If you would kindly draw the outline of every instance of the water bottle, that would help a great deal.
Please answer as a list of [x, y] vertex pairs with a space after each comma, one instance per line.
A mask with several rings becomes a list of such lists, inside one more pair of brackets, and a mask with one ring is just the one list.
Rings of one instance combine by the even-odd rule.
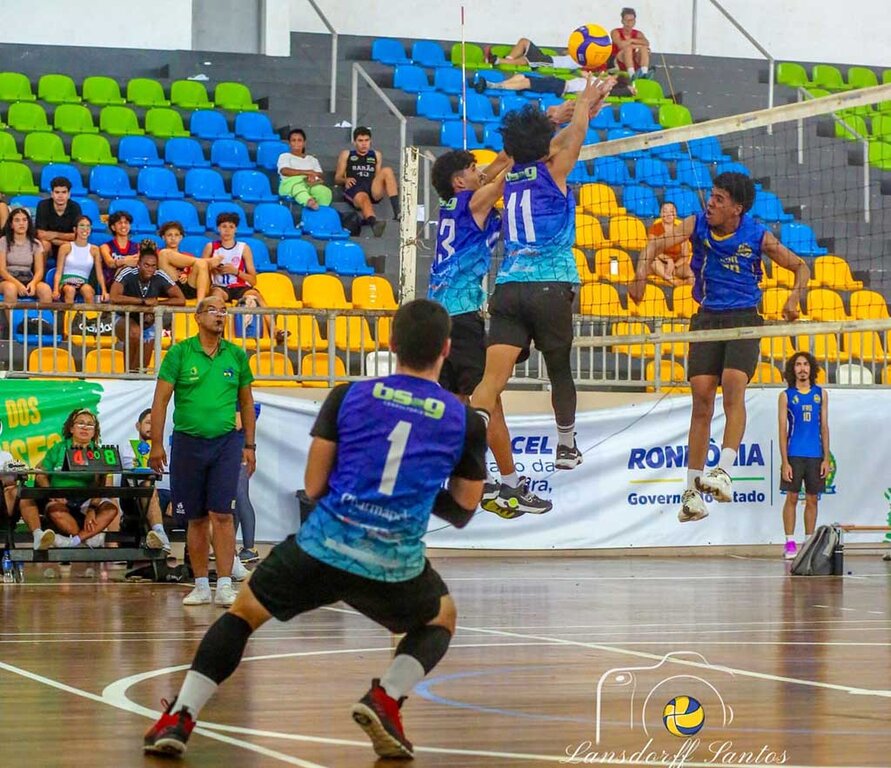
[[25, 583], [24, 568], [24, 562], [14, 562], [14, 577], [16, 583]]
[[9, 555], [8, 551], [4, 550], [2, 558], [2, 579], [4, 584], [9, 583], [14, 583], [13, 565]]

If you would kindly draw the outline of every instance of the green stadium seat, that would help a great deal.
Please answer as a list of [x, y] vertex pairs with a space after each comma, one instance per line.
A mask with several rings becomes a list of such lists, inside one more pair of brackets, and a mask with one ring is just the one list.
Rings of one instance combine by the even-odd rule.
[[807, 89], [811, 97], [815, 99], [826, 97], [832, 95], [829, 91], [822, 88], [811, 87]]
[[876, 114], [871, 121], [871, 134], [873, 138], [888, 142], [891, 142], [891, 114]]
[[850, 86], [844, 82], [843, 78], [839, 69], [831, 65], [823, 64], [816, 64], [812, 69], [813, 84], [818, 87], [831, 91], [840, 91], [849, 90]]
[[844, 139], [850, 141], [857, 141], [869, 137], [869, 131], [865, 119], [860, 115], [848, 113], [837, 113], [837, 117], [841, 120], [848, 126], [849, 130], [838, 121], [834, 121], [835, 131], [835, 137]]
[[234, 82], [222, 82], [216, 85], [214, 93], [214, 100], [217, 107], [225, 110], [242, 112], [243, 111], [257, 111], [259, 108], [257, 104], [253, 103], [253, 98], [250, 90], [245, 84]]
[[128, 82], [127, 89], [127, 101], [142, 107], [151, 107], [160, 106], [165, 107], [170, 105], [170, 101], [166, 99], [162, 85], [156, 80], [145, 78], [134, 78]]
[[22, 155], [18, 150], [15, 139], [11, 134], [4, 132], [0, 132], [0, 160], [18, 160], [22, 159]]
[[854, 66], [848, 69], [848, 85], [852, 88], [858, 88], [873, 87], [878, 85], [878, 79], [874, 71], [866, 67]]
[[645, 104], [658, 106], [659, 105], [672, 103], [670, 99], [666, 98], [664, 92], [660, 83], [654, 80], [644, 79], [638, 79], [633, 83], [637, 92], [637, 100]]
[[144, 135], [145, 131], [140, 128], [137, 117], [134, 111], [128, 107], [111, 105], [103, 108], [100, 114], [100, 127], [101, 131], [113, 136]]
[[891, 83], [891, 69], [884, 69], [882, 75], [882, 83], [887, 84]]
[[[482, 48], [472, 43], [464, 43], [464, 55], [466, 58], [465, 67], [468, 69], [491, 69], [492, 65], [487, 62]], [[457, 43], [452, 46], [450, 60], [453, 65], [460, 67], [462, 63], [462, 43]]]
[[18, 102], [10, 105], [7, 117], [8, 124], [12, 128], [20, 132], [48, 131], [52, 130], [43, 107], [37, 104], [26, 102]]
[[181, 115], [177, 111], [167, 108], [152, 108], [145, 113], [145, 131], [150, 135], [161, 138], [187, 137], [191, 134], [184, 128]]
[[85, 165], [117, 165], [117, 159], [112, 155], [109, 143], [105, 137], [88, 134], [75, 135], [72, 141], [71, 154], [74, 161]]
[[209, 100], [205, 86], [200, 82], [188, 80], [176, 80], [171, 85], [171, 99], [172, 104], [185, 109], [209, 109], [214, 107], [214, 103]]
[[807, 87], [811, 84], [806, 71], [802, 65], [792, 62], [778, 62], [776, 72], [776, 80], [777, 84], [784, 85], [795, 88], [800, 87]]
[[891, 143], [887, 143], [883, 141], [874, 141], [869, 144], [868, 158], [870, 165], [881, 170], [887, 171], [891, 170]]
[[38, 84], [38, 98], [52, 104], [78, 104], [83, 100], [77, 93], [73, 79], [66, 75], [58, 74], [47, 74], [40, 77]]
[[30, 194], [36, 195], [40, 191], [34, 183], [31, 171], [28, 166], [19, 162], [7, 161], [0, 163], [0, 192], [7, 195]]
[[664, 104], [659, 107], [658, 118], [659, 124], [664, 128], [670, 128], [693, 124], [692, 117], [690, 111], [685, 106], [677, 104]]
[[119, 84], [112, 78], [101, 76], [92, 76], [84, 79], [82, 87], [83, 100], [96, 106], [121, 105], [125, 103], [125, 99], [122, 97]]
[[60, 104], [56, 109], [54, 115], [54, 126], [56, 130], [71, 134], [94, 134], [100, 131], [94, 124], [92, 114], [88, 108], [80, 104]]
[[0, 72], [0, 101], [10, 102], [35, 101], [36, 97], [33, 93], [30, 82], [26, 76], [22, 74], [13, 72]]
[[34, 132], [26, 135], [24, 142], [24, 154], [26, 158], [38, 163], [69, 162], [70, 158], [66, 152], [60, 136], [54, 133]]

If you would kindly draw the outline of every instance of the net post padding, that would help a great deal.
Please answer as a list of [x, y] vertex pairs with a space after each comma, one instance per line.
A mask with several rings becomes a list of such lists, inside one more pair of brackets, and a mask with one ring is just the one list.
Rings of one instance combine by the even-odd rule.
[[419, 153], [418, 147], [411, 146], [404, 149], [402, 168], [400, 211], [399, 277], [399, 290], [398, 301], [405, 302], [415, 298], [417, 273], [417, 248], [418, 234], [417, 229], [418, 197]]

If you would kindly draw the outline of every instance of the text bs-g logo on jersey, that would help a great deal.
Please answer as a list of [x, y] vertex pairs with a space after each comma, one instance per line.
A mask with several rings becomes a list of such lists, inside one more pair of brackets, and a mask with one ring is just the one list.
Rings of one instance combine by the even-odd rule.
[[379, 381], [374, 386], [372, 394], [375, 398], [414, 410], [423, 411], [425, 415], [436, 420], [441, 419], [445, 411], [445, 402], [432, 397], [424, 398], [415, 397], [411, 391], [398, 389], [390, 387]]

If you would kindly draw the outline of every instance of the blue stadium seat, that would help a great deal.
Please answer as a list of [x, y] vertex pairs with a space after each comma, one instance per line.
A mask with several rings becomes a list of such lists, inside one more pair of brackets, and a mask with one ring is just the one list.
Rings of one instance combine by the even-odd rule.
[[432, 120], [440, 120], [455, 119], [459, 117], [452, 107], [449, 97], [445, 94], [433, 91], [418, 93], [416, 105], [416, 112], [418, 116], [422, 116]]
[[275, 132], [269, 119], [265, 114], [245, 112], [237, 114], [235, 122], [235, 134], [248, 140], [256, 142], [280, 139], [279, 135]]
[[582, 184], [596, 182], [597, 178], [590, 170], [586, 161], [577, 161], [567, 178], [567, 181], [572, 184]]
[[635, 163], [635, 182], [647, 184], [652, 187], [664, 187], [677, 186], [678, 182], [671, 178], [668, 167], [664, 162], [654, 157], [646, 157], [638, 159]]
[[817, 244], [816, 236], [810, 226], [804, 223], [794, 221], [781, 224], [780, 241], [798, 256], [819, 256], [828, 254], [828, 249]]
[[204, 235], [205, 229], [199, 221], [197, 210], [193, 204], [187, 201], [175, 200], [165, 200], [158, 205], [157, 220], [161, 223], [169, 221], [178, 221], [183, 227], [186, 235]]
[[278, 202], [278, 195], [272, 193], [268, 176], [264, 172], [249, 170], [241, 170], [235, 172], [232, 177], [232, 198], [240, 199], [250, 203]]
[[710, 189], [712, 185], [712, 179], [709, 166], [703, 162], [698, 160], [687, 158], [677, 160], [676, 169], [677, 181], [694, 189]]
[[684, 150], [679, 142], [675, 142], [654, 148], [650, 151], [661, 159], [667, 161], [677, 161], [689, 159], [689, 153]]
[[499, 153], [503, 148], [503, 137], [500, 131], [500, 125], [495, 123], [487, 123], [484, 127], [483, 134], [483, 138], [482, 142], [485, 147], [493, 150]]
[[374, 269], [367, 264], [363, 249], [358, 243], [346, 240], [328, 242], [325, 249], [324, 258], [325, 268], [340, 275], [357, 276], [374, 274]]
[[206, 245], [212, 242], [212, 240], [203, 235], [189, 235], [184, 237], [180, 244], [180, 252], [192, 255], [200, 258]]
[[756, 192], [754, 204], [750, 212], [752, 216], [756, 217], [768, 223], [789, 222], [794, 220], [794, 216], [784, 211], [782, 202], [778, 196], [771, 192], [758, 189]]
[[451, 62], [446, 59], [444, 51], [440, 44], [436, 42], [428, 40], [419, 40], [413, 44], [411, 55], [411, 60], [418, 65], [431, 68], [446, 67], [452, 67]]
[[99, 207], [94, 201], [86, 197], [81, 197], [77, 198], [72, 198], [80, 206], [82, 215], [88, 216], [90, 219], [94, 228], [104, 228], [101, 218]]
[[277, 251], [277, 265], [292, 274], [304, 275], [325, 273], [325, 267], [320, 264], [314, 247], [310, 242], [300, 239], [293, 239], [280, 242]]
[[[628, 138], [638, 136], [635, 132], [627, 128], [612, 128], [607, 130], [606, 141], [611, 141], [619, 139]], [[622, 153], [621, 157], [628, 159], [634, 159], [646, 157], [647, 153], [641, 150], [626, 152]]]
[[535, 102], [517, 94], [508, 93], [500, 97], [499, 115], [504, 116], [507, 112], [521, 109], [527, 104]]
[[410, 64], [411, 60], [407, 57], [402, 43], [394, 39], [388, 38], [377, 38], [372, 43], [372, 48], [371, 57], [373, 61], [392, 66], [404, 64]]
[[240, 218], [236, 231], [236, 235], [240, 237], [252, 235], [254, 231], [248, 222], [248, 217], [246, 212], [242, 206], [232, 201], [218, 201], [209, 203], [207, 207], [205, 216], [206, 230], [215, 232], [217, 229], [216, 219], [219, 214], [232, 212], [238, 214]]
[[[500, 117], [494, 113], [490, 99], [487, 96], [470, 91], [466, 94], [467, 116], [467, 121], [484, 123], [493, 122], [500, 122]], [[463, 99], [459, 97], [458, 112], [459, 115], [463, 115]]]
[[407, 93], [418, 93], [433, 90], [433, 86], [429, 83], [426, 73], [423, 68], [408, 64], [402, 64], [395, 67], [393, 77], [393, 88], [401, 90]]
[[593, 174], [595, 181], [613, 185], [623, 185], [632, 183], [630, 175], [625, 161], [617, 157], [599, 157], [594, 159], [594, 165]]
[[[462, 149], [464, 146], [464, 127], [462, 121], [443, 121], [440, 131], [440, 144], [447, 147], [455, 149]], [[467, 149], [476, 149], [483, 148], [483, 144], [478, 140], [475, 126], [471, 123], [467, 123]]]
[[151, 167], [140, 169], [137, 180], [137, 192], [146, 198], [155, 200], [174, 199], [182, 199], [186, 196], [178, 187], [177, 179], [174, 173], [168, 168], [157, 168]]
[[[126, 211], [132, 216], [133, 220], [131, 227], [131, 234], [140, 236], [156, 232], [156, 228], [153, 224], [147, 207], [141, 200], [135, 199], [115, 199], [109, 204], [108, 211], [109, 215], [119, 211]], [[164, 221], [159, 221], [159, 223], [164, 223]], [[105, 239], [107, 242], [107, 235]]]
[[201, 168], [210, 167], [210, 163], [205, 157], [200, 143], [193, 138], [172, 138], [165, 143], [164, 154], [166, 163], [179, 168]]
[[191, 115], [189, 126], [190, 133], [194, 136], [205, 139], [233, 138], [234, 134], [229, 129], [226, 118], [222, 113], [212, 110], [196, 110]]
[[589, 127], [586, 132], [585, 138], [583, 143], [587, 145], [600, 143], [600, 139], [599, 130]]
[[255, 164], [250, 158], [247, 145], [240, 141], [232, 139], [220, 139], [213, 142], [211, 146], [211, 164], [223, 169], [232, 170], [251, 170], [255, 168]]
[[129, 178], [123, 168], [119, 166], [96, 166], [90, 171], [89, 186], [92, 193], [104, 198], [136, 198], [136, 192], [131, 188]]
[[164, 162], [159, 158], [157, 147], [154, 141], [150, 138], [142, 136], [125, 136], [120, 139], [118, 147], [118, 161], [132, 167], [162, 166]]
[[620, 127], [620, 123], [616, 119], [614, 110], [611, 106], [607, 105], [588, 123], [591, 127], [603, 130]]
[[639, 132], [643, 132], [661, 130], [662, 128], [660, 124], [654, 120], [652, 110], [649, 106], [636, 102], [627, 102], [620, 105], [620, 121], [622, 125], [632, 130]]
[[457, 95], [462, 94], [463, 82], [461, 70], [453, 67], [436, 69], [434, 73], [434, 86], [437, 91], [452, 95]]
[[263, 272], [276, 272], [278, 267], [272, 262], [268, 248], [262, 240], [252, 237], [240, 237], [251, 249], [255, 268], [258, 273]]
[[[484, 92], [486, 96], [490, 96], [500, 98], [507, 92], [502, 89], [491, 88], [489, 84], [503, 82], [509, 75], [502, 71], [494, 69], [490, 69], [483, 72], [479, 72], [471, 79], [471, 83], [475, 83], [480, 77], [488, 84]], [[468, 87], [468, 92], [476, 92], [470, 90]]]
[[677, 187], [665, 189], [664, 201], [674, 203], [677, 209], [678, 216], [684, 218], [700, 212], [704, 209], [704, 205], [698, 194], [688, 187]]
[[349, 237], [349, 231], [342, 227], [338, 212], [329, 206], [320, 206], [317, 210], [303, 209], [302, 214], [302, 226], [305, 233], [316, 239], [326, 240], [337, 239], [345, 239]]
[[280, 140], [274, 141], [265, 141], [258, 144], [256, 158], [256, 164], [264, 169], [274, 171], [277, 169], [277, 161], [279, 156], [283, 153], [289, 151], [289, 144]]
[[729, 172], [740, 173], [751, 178], [751, 172], [747, 166], [739, 162], [731, 161], [727, 161], [725, 162], [719, 163], [716, 169], [716, 175], [722, 173]]
[[[13, 332], [13, 340], [20, 344], [27, 344], [33, 347], [38, 345], [49, 346], [62, 343], [62, 334], [53, 334], [54, 326], [58, 329], [60, 324], [54, 325], [54, 312], [48, 309], [40, 310], [35, 308], [11, 310], [10, 322]], [[40, 329], [36, 328], [37, 324], [41, 325]]]
[[59, 176], [69, 179], [71, 183], [71, 195], [78, 196], [83, 196], [87, 194], [87, 190], [84, 186], [80, 171], [73, 165], [66, 163], [52, 163], [45, 165], [41, 173], [40, 182], [40, 189], [45, 192], [51, 192], [50, 184], [52, 179]]
[[8, 203], [10, 210], [16, 207], [23, 207], [30, 210], [33, 218], [36, 214], [36, 208], [38, 204], [43, 198], [39, 195], [17, 195], [10, 199]]
[[622, 206], [626, 208], [629, 212], [639, 217], [654, 218], [659, 215], [659, 203], [654, 191], [650, 187], [637, 184], [627, 185], [622, 189]]
[[184, 187], [186, 196], [205, 202], [222, 201], [232, 200], [231, 195], [226, 191], [222, 175], [215, 170], [206, 168], [192, 168], [186, 174]]
[[552, 106], [560, 106], [565, 103], [562, 98], [552, 94], [543, 94], [539, 96], [538, 101], [541, 111], [545, 111]]
[[721, 162], [731, 159], [722, 150], [719, 142], [716, 137], [712, 136], [703, 138], [690, 140], [687, 143], [688, 150], [693, 157], [704, 162]]
[[254, 227], [256, 231], [270, 238], [286, 239], [299, 238], [301, 234], [301, 229], [295, 226], [293, 216], [289, 207], [276, 203], [259, 203], [254, 210]]

